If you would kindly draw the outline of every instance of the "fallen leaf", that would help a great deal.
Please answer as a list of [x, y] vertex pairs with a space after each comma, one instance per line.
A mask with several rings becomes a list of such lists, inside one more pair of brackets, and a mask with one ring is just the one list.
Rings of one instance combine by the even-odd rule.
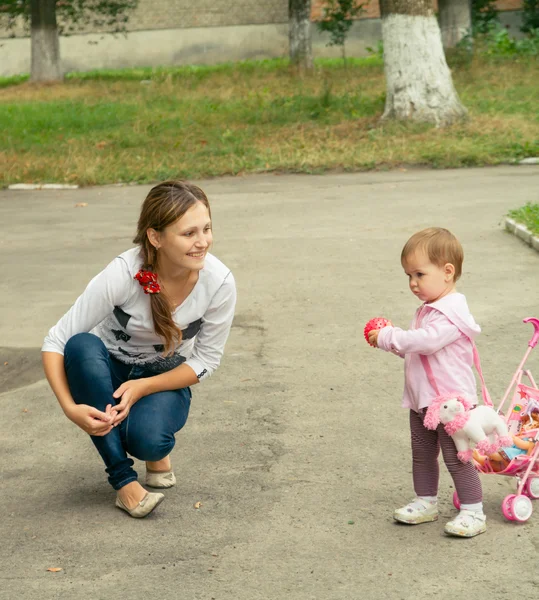
[[88, 206], [88, 203], [84, 202], [79, 202], [74, 205], [74, 207], [84, 207]]
[[202, 505], [203, 504], [199, 501], [194, 504], [194, 508], [196, 509], [199, 509]]
[[62, 568], [54, 567], [56, 568], [48, 568], [47, 571], [52, 572], [58, 572], [62, 571]]

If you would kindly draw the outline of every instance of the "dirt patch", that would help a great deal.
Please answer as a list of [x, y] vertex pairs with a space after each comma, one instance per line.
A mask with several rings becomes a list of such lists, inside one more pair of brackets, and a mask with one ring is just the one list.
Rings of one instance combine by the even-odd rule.
[[25, 386], [36, 382], [44, 378], [41, 360], [41, 352], [39, 348], [20, 348], [0, 347], [0, 393]]

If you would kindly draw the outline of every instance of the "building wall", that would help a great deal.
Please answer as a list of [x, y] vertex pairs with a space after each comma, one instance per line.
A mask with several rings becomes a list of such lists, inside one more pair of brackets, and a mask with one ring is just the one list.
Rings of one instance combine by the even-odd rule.
[[157, 3], [153, 0], [139, 0], [139, 5], [133, 13], [128, 26], [129, 30], [136, 31], [152, 29], [168, 29], [202, 27], [220, 27], [244, 25], [286, 23], [288, 18], [288, 5], [287, 0], [228, 0], [196, 0], [163, 0]]
[[[139, 0], [137, 8], [130, 13], [127, 27], [127, 31], [138, 31], [211, 27], [225, 27], [229, 26], [281, 24], [288, 23], [288, 0], [196, 0], [144, 0]], [[370, 0], [359, 17], [361, 19], [380, 18], [379, 0]], [[522, 9], [523, 0], [497, 0], [496, 5], [499, 11], [513, 11]], [[29, 32], [22, 22], [11, 32], [0, 26], [0, 38], [10, 38], [14, 33], [16, 37], [25, 37]], [[312, 20], [319, 20], [323, 15], [324, 0], [312, 0]], [[76, 33], [100, 33], [112, 30], [105, 27], [99, 28], [90, 24], [75, 28]], [[435, 8], [437, 0], [433, 0]]]
[[[127, 31], [138, 31], [193, 28], [202, 27], [219, 27], [286, 23], [288, 19], [288, 0], [196, 0], [139, 0], [137, 8], [130, 12], [127, 27]], [[100, 33], [113, 31], [110, 27], [99, 27], [90, 24], [74, 28], [76, 33]], [[14, 31], [16, 37], [23, 37], [28, 35], [27, 27], [22, 26], [22, 20]], [[9, 37], [12, 33], [0, 27], [0, 38]]]

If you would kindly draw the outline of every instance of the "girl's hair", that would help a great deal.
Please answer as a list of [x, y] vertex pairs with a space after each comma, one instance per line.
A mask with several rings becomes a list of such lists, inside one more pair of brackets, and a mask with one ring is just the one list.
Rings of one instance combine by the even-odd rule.
[[438, 267], [443, 268], [445, 264], [450, 263], [454, 266], [455, 270], [454, 281], [457, 281], [461, 275], [464, 256], [462, 246], [455, 236], [449, 231], [443, 228], [431, 227], [414, 234], [406, 243], [401, 254], [401, 262], [403, 266], [407, 258], [418, 251], [423, 252], [427, 255], [430, 262]]
[[[175, 180], [168, 180], [153, 187], [148, 194], [142, 205], [137, 228], [137, 232], [133, 242], [140, 246], [143, 261], [142, 269], [158, 272], [159, 266], [159, 254], [148, 238], [147, 231], [151, 228], [160, 232], [179, 219], [192, 207], [198, 202], [202, 202], [207, 208], [211, 219], [211, 212], [208, 200], [204, 192], [198, 187], [185, 181]], [[149, 295], [155, 332], [164, 339], [165, 355], [170, 355], [181, 341], [182, 337], [181, 331], [172, 318], [171, 304], [162, 287], [161, 293]]]

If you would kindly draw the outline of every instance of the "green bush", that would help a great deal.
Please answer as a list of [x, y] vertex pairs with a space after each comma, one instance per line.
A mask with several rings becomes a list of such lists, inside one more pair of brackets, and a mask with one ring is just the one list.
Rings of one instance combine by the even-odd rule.
[[499, 24], [498, 15], [494, 0], [472, 0], [471, 5], [472, 30], [474, 35], [487, 33], [495, 26]]
[[459, 49], [468, 52], [472, 50], [476, 54], [484, 55], [494, 57], [530, 56], [534, 57], [539, 55], [539, 29], [532, 30], [526, 38], [520, 39], [516, 39], [511, 36], [507, 29], [498, 24], [492, 26], [484, 33], [479, 33], [472, 37], [467, 35], [459, 44]]
[[520, 30], [525, 33], [538, 35], [539, 29], [539, 0], [524, 0], [523, 7], [523, 24]]

